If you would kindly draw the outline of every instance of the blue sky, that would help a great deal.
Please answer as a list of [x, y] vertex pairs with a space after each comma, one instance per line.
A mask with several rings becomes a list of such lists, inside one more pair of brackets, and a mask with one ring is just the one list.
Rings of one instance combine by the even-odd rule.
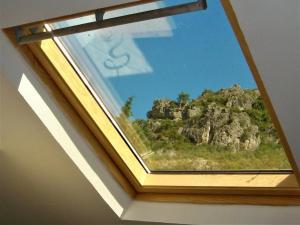
[[[62, 39], [72, 55], [91, 84], [113, 114], [118, 115], [120, 108], [130, 96], [134, 96], [133, 109], [133, 119], [139, 119], [146, 118], [146, 114], [151, 108], [154, 100], [163, 98], [176, 99], [179, 93], [183, 91], [189, 93], [192, 99], [198, 97], [204, 89], [218, 90], [238, 84], [245, 88], [256, 88], [256, 84], [250, 71], [231, 27], [219, 0], [207, 0], [208, 6], [207, 10], [173, 16], [166, 19], [153, 20], [93, 31], [67, 36]], [[70, 20], [55, 26], [73, 25], [83, 22], [90, 22], [94, 20], [93, 15], [78, 19]], [[193, 1], [191, 0], [164, 0], [164, 4], [178, 4]], [[129, 12], [125, 9], [118, 12], [111, 11], [117, 15], [107, 15], [108, 17], [123, 15]], [[156, 2], [149, 6], [139, 6], [142, 7], [158, 7]], [[142, 10], [134, 8], [128, 8], [128, 10]], [[121, 65], [120, 70], [115, 68]]]
[[244, 88], [256, 88], [255, 82], [249, 69], [222, 7], [219, 1], [215, 0], [208, 0], [208, 10], [174, 16], [172, 19], [176, 26], [172, 37], [150, 38], [136, 38], [134, 43], [138, 46], [153, 69], [152, 74], [142, 75], [136, 75], [115, 77], [109, 78], [110, 83], [119, 95], [122, 101], [126, 101], [129, 96], [134, 96], [133, 109], [134, 118], [145, 118], [146, 112], [151, 108], [153, 100], [163, 98], [176, 99], [179, 92], [183, 91], [189, 93], [192, 98], [199, 96], [204, 89], [208, 89], [217, 90], [221, 88], [231, 87], [234, 84], [239, 84]]

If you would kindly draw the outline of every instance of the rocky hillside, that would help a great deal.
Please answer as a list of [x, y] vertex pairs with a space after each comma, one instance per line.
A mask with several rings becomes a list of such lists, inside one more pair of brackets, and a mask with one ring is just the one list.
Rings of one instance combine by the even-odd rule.
[[261, 143], [278, 143], [278, 139], [270, 118], [265, 108], [261, 97], [258, 90], [243, 89], [238, 85], [234, 85], [233, 87], [217, 91], [205, 90], [197, 99], [190, 99], [187, 93], [180, 93], [177, 100], [165, 99], [154, 100], [152, 108], [147, 114], [147, 120], [137, 120], [133, 122], [134, 126], [138, 129], [140, 134], [145, 137], [155, 150], [167, 143], [170, 144], [177, 142], [185, 143], [189, 142], [198, 145], [206, 144], [234, 151], [249, 150], [256, 150]]

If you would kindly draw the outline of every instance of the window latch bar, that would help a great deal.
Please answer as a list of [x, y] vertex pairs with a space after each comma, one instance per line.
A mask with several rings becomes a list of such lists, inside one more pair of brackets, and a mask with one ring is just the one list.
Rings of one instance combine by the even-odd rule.
[[105, 11], [100, 10], [96, 10], [95, 13], [95, 18], [96, 22], [100, 23], [101, 22], [103, 21], [103, 16], [104, 18]]
[[30, 32], [33, 34], [35, 34], [39, 32], [39, 28], [37, 27], [32, 27], [31, 29], [30, 27]]
[[22, 27], [19, 26], [14, 28], [17, 41], [19, 42], [20, 40], [23, 36], [23, 31]]
[[34, 42], [40, 41], [51, 38], [54, 36], [56, 37], [84, 32], [93, 30], [100, 29], [122, 25], [132, 23], [154, 19], [159, 18], [175, 15], [196, 11], [201, 10], [205, 10], [207, 7], [206, 0], [196, 0], [198, 1], [167, 7], [148, 11], [127, 15], [103, 20], [104, 12], [100, 10], [95, 12], [96, 22], [92, 22], [73, 26], [52, 30], [51, 32], [42, 32], [36, 33], [29, 35], [24, 36], [20, 35], [17, 38], [19, 44], [26, 44]]

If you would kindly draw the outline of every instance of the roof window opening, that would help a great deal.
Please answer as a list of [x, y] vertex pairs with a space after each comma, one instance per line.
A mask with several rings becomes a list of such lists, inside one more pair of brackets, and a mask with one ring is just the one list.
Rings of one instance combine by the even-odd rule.
[[[264, 102], [264, 94], [259, 91], [257, 84], [248, 66], [222, 6], [219, 1], [209, 0], [207, 10], [154, 19], [64, 36], [55, 39], [64, 52], [70, 56], [82, 79], [111, 119], [136, 156], [149, 172], [188, 172], [227, 171], [231, 172], [250, 171], [290, 171], [291, 168], [280, 140]], [[105, 19], [166, 7], [184, 2], [179, 0], [156, 1], [141, 5], [112, 11], [104, 14]], [[95, 15], [78, 18], [50, 24], [51, 29], [57, 29], [95, 21]]]

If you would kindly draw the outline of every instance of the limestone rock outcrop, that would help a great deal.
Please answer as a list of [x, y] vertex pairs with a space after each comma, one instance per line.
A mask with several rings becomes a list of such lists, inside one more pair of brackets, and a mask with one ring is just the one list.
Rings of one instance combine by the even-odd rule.
[[152, 108], [147, 114], [148, 122], [145, 126], [148, 126], [149, 132], [154, 137], [161, 140], [170, 140], [178, 138], [185, 138], [191, 142], [197, 144], [208, 144], [236, 151], [257, 149], [262, 141], [274, 140], [278, 139], [269, 116], [266, 111], [258, 90], [254, 89], [243, 89], [238, 85], [234, 85], [233, 87], [217, 91], [205, 90], [199, 97], [192, 100], [186, 100], [183, 105], [182, 102], [166, 99], [161, 99], [154, 101]]

